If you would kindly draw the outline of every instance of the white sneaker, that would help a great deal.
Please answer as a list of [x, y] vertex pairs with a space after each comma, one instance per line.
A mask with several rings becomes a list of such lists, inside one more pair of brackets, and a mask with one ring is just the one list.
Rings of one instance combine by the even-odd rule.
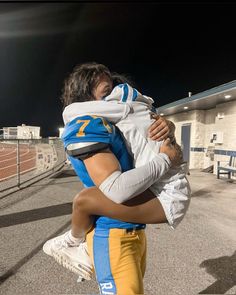
[[88, 253], [87, 247], [87, 243], [85, 242], [80, 243], [79, 246], [73, 246], [73, 244], [69, 244], [68, 240], [66, 239], [68, 232], [62, 235], [49, 240], [43, 245], [43, 250], [47, 255], [51, 256], [60, 264], [66, 268], [77, 274], [81, 277], [89, 281], [92, 277], [93, 272], [93, 268], [91, 260]]
[[71, 243], [70, 243], [68, 238], [69, 232], [70, 231], [68, 231], [63, 234], [54, 238], [51, 239], [45, 242], [45, 244], [43, 246], [43, 250], [47, 255], [52, 256], [53, 256], [52, 251], [53, 247], [58, 248], [62, 247], [63, 244], [65, 247], [69, 247]]

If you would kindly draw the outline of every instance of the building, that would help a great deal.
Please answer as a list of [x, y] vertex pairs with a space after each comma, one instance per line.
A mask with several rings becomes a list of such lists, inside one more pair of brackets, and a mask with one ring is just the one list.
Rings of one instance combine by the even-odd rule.
[[164, 115], [167, 119], [171, 120], [176, 126], [176, 138], [183, 148], [184, 160], [188, 162], [190, 169], [206, 169], [213, 166], [215, 174], [216, 172], [217, 161], [228, 162], [230, 155], [236, 155], [236, 79], [234, 81], [218, 86], [194, 95], [192, 96], [190, 92], [188, 97], [179, 100], [161, 107], [157, 110], [160, 115]]
[[3, 127], [2, 132], [1, 131], [3, 139], [39, 139], [41, 138], [40, 133], [40, 127], [34, 126], [28, 126], [24, 124], [20, 125], [22, 126], [12, 127]]

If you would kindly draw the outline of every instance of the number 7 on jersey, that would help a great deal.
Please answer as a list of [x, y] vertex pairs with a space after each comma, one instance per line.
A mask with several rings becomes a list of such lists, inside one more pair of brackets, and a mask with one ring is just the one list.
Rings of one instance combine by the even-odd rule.
[[76, 135], [76, 136], [81, 137], [81, 136], [85, 136], [84, 130], [86, 127], [90, 122], [90, 120], [77, 120], [77, 123], [83, 123], [79, 129], [79, 131]]

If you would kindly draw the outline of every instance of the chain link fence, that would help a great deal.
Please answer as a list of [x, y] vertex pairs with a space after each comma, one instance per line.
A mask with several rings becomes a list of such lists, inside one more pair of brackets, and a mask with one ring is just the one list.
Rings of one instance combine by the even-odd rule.
[[21, 188], [20, 187], [31, 180], [42, 177], [45, 175], [50, 175], [64, 166], [66, 159], [63, 143], [59, 138], [52, 139], [48, 138], [43, 139], [32, 139], [28, 140], [20, 139], [0, 139], [0, 193], [1, 193], [15, 187]]

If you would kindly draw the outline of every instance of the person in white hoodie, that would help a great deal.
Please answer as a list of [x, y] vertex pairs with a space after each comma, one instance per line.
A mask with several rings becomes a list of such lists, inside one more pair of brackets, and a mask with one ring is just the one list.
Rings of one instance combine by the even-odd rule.
[[[49, 253], [48, 248], [53, 247], [58, 241], [71, 240], [75, 241], [78, 233], [78, 246], [81, 242], [81, 230], [79, 229], [84, 221], [84, 211], [83, 214], [83, 222], [81, 222], [78, 212], [80, 212], [81, 207], [85, 208], [84, 201], [88, 206], [92, 202], [97, 204], [97, 209], [91, 214], [101, 214], [101, 207], [103, 211], [103, 215], [123, 219], [125, 221], [149, 223], [168, 222], [171, 227], [175, 228], [183, 218], [189, 205], [190, 197], [190, 188], [183, 169], [184, 168], [180, 167], [172, 167], [166, 175], [162, 177], [161, 172], [156, 178], [143, 176], [141, 168], [133, 179], [127, 179], [125, 174], [118, 170], [114, 171], [103, 181], [99, 185], [100, 192], [94, 188], [84, 191], [80, 195], [75, 198], [73, 205], [73, 219], [76, 224], [68, 240], [68, 234], [52, 239], [45, 244], [44, 249]], [[150, 117], [153, 100], [149, 97], [143, 95], [127, 84], [121, 84], [114, 88], [112, 92], [102, 100], [103, 95], [98, 95], [98, 100], [86, 102], [76, 102], [71, 104], [66, 107], [63, 113], [64, 124], [66, 125], [77, 117], [88, 115], [96, 117], [101, 117], [115, 124], [122, 133], [126, 141], [127, 147], [134, 158], [134, 163], [135, 167], [144, 167], [145, 164], [155, 159], [160, 151], [162, 142], [156, 142], [148, 139], [147, 134], [148, 128], [153, 121]], [[152, 211], [147, 215], [147, 209], [144, 204], [140, 205], [140, 211], [138, 210], [136, 214], [129, 214], [129, 217], [123, 216], [121, 212], [124, 208], [117, 204], [112, 216], [111, 210], [107, 206], [107, 199], [102, 203], [100, 196], [98, 196], [99, 202], [96, 202], [96, 197], [103, 192], [105, 196], [116, 203], [124, 203], [148, 189], [149, 188], [156, 197], [163, 210], [162, 212], [157, 210], [155, 219]], [[71, 155], [75, 156], [75, 150], [78, 157], [85, 156], [79, 153], [82, 148], [80, 144], [75, 143], [67, 146], [67, 152]], [[91, 210], [89, 209], [88, 219], [90, 220]], [[87, 126], [82, 125], [83, 131]], [[136, 202], [141, 202], [136, 197]], [[141, 206], [145, 209], [142, 213]], [[155, 181], [160, 178], [158, 182]], [[179, 147], [174, 143], [177, 148]]]

